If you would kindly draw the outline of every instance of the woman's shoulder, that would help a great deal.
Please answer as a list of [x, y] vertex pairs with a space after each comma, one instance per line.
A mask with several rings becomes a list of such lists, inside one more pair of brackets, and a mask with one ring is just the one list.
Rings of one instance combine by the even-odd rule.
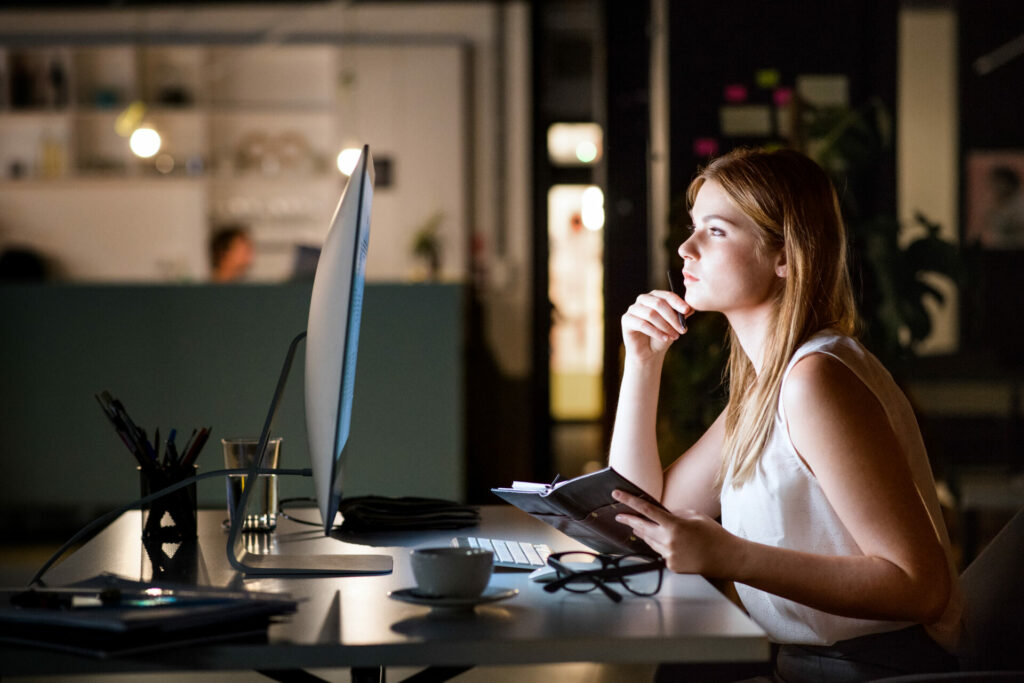
[[830, 330], [824, 330], [815, 334], [802, 344], [793, 355], [786, 372], [782, 387], [783, 400], [787, 403], [799, 402], [806, 405], [846, 392], [858, 393], [865, 385], [862, 368], [870, 355], [856, 339]]
[[820, 401], [832, 399], [849, 391], [855, 391], [864, 385], [857, 373], [852, 370], [849, 365], [832, 353], [818, 352], [812, 351], [794, 359], [782, 387], [782, 397], [789, 408], [796, 401], [803, 408], [811, 407]]
[[845, 356], [850, 354], [861, 355], [868, 353], [856, 338], [839, 332], [830, 328], [826, 328], [810, 336], [795, 350], [791, 364], [805, 356], [817, 352], [821, 352]]
[[[837, 435], [848, 429], [880, 429], [885, 423], [886, 411], [870, 379], [836, 355], [828, 352], [806, 354], [792, 366], [780, 390], [779, 409], [787, 424], [790, 437], [799, 450], [801, 438], [806, 439], [808, 435], [825, 434]], [[808, 464], [814, 471], [814, 463]]]
[[797, 348], [791, 358], [786, 371], [787, 376], [805, 359], [812, 357], [830, 357], [843, 365], [862, 382], [872, 387], [879, 388], [892, 383], [892, 378], [889, 372], [874, 354], [853, 337], [830, 329], [825, 329], [813, 335]]

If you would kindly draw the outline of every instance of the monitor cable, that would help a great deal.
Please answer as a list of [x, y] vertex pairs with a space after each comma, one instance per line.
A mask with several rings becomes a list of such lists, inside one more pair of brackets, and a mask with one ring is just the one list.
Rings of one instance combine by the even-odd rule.
[[[46, 586], [42, 579], [45, 572], [52, 566], [71, 548], [84, 539], [91, 537], [99, 529], [129, 510], [138, 509], [154, 501], [202, 480], [217, 476], [245, 476], [253, 474], [250, 468], [216, 470], [191, 476], [132, 502], [121, 506], [101, 516], [89, 523], [77, 532], [56, 551], [42, 566], [28, 584], [30, 587], [35, 585]], [[257, 475], [294, 475], [312, 477], [311, 467], [301, 469], [258, 469]]]

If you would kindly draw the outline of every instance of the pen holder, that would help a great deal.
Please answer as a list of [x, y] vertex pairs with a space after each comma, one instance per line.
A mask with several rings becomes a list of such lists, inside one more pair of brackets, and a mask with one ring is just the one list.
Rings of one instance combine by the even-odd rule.
[[[142, 507], [143, 528], [142, 535], [143, 541], [161, 543], [181, 543], [186, 540], [196, 538], [197, 534], [196, 512], [197, 508], [196, 483], [191, 484], [154, 500]], [[198, 468], [194, 465], [189, 467], [139, 468], [141, 496], [145, 497], [195, 475]]]
[[191, 584], [195, 584], [198, 576], [198, 538], [185, 538], [179, 543], [169, 543], [161, 542], [152, 537], [148, 538], [143, 537], [142, 542], [145, 559], [148, 559], [151, 570], [151, 579], [155, 581], [163, 580]]

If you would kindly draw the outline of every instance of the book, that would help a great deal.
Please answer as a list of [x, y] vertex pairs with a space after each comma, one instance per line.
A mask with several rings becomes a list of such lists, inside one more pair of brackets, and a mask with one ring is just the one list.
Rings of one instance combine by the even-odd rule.
[[268, 625], [277, 617], [295, 612], [298, 603], [288, 595], [200, 586], [138, 582], [107, 574], [65, 587], [0, 590], [0, 643], [34, 646], [99, 658], [133, 655], [158, 650], [230, 639], [247, 641], [265, 639]]
[[616, 489], [621, 489], [663, 509], [663, 505], [609, 466], [595, 472], [550, 484], [514, 481], [511, 487], [491, 488], [492, 492], [506, 501], [598, 552], [614, 554], [638, 554], [650, 556], [658, 555], [646, 543], [633, 535], [630, 527], [614, 520], [618, 513], [639, 514], [630, 507], [614, 500], [611, 494]]

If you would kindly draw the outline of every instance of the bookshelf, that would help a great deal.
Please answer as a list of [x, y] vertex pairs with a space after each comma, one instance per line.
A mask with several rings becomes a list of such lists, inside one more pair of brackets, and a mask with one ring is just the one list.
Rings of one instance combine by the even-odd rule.
[[[129, 43], [116, 45], [0, 47], [0, 196], [27, 211], [29, 224], [44, 215], [34, 204], [49, 205], [77, 192], [119, 205], [125, 196], [140, 195], [151, 209], [129, 219], [131, 225], [167, 223], [169, 212], [185, 250], [146, 266], [156, 279], [189, 279], [205, 275], [204, 243], [211, 229], [222, 224], [244, 224], [252, 229], [263, 268], [253, 275], [272, 279], [288, 271], [295, 243], [319, 244], [344, 179], [335, 166], [344, 122], [338, 102], [336, 47], [325, 45], [275, 46], [142, 45]], [[161, 149], [149, 159], [137, 156], [130, 150], [128, 134], [138, 126], [151, 127], [161, 135]], [[195, 211], [180, 208], [181, 203], [200, 202], [203, 208], [197, 224]], [[166, 193], [154, 192], [154, 183], [162, 183]], [[161, 193], [176, 206], [160, 201]]]

